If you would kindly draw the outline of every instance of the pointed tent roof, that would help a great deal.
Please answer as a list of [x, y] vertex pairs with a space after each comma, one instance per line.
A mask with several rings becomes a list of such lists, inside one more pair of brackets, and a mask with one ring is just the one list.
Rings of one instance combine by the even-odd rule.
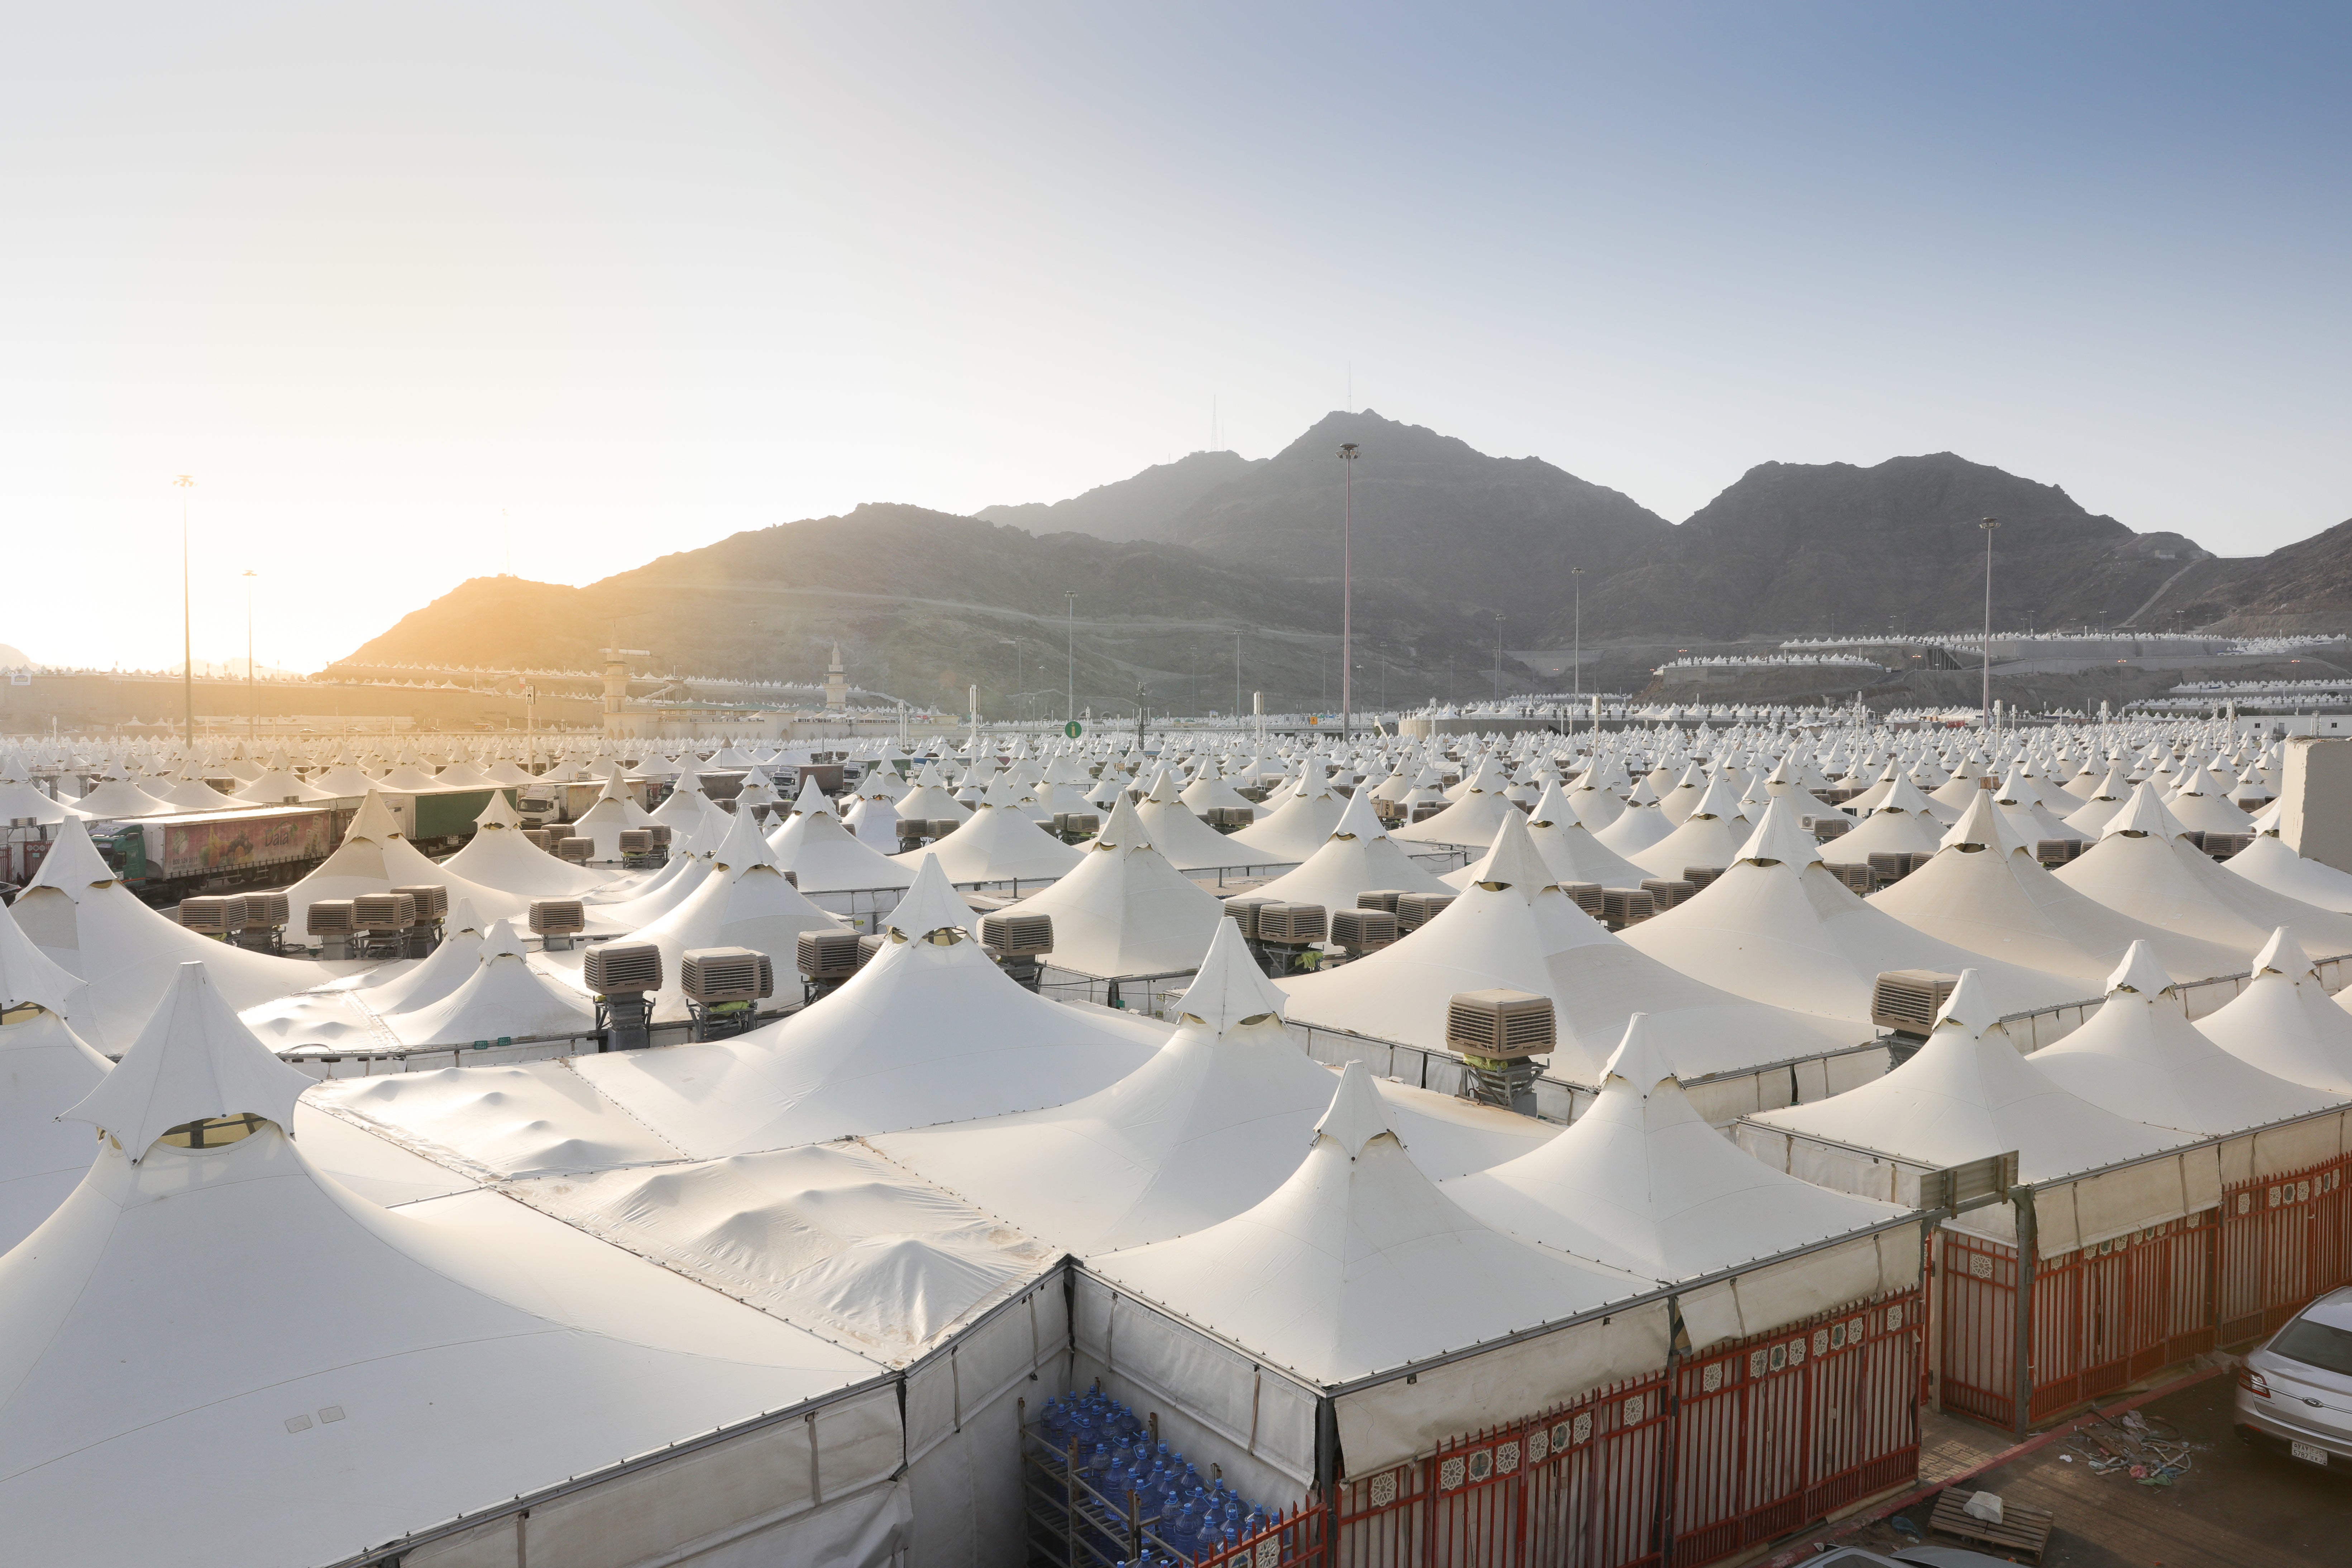
[[[1765, 1165], [1720, 1135], [1690, 1104], [1670, 1064], [1654, 1045], [1644, 1015], [1635, 1014], [1607, 1067], [1597, 1100], [1564, 1132], [1515, 1161], [1444, 1183], [1446, 1194], [1486, 1222], [1532, 1242], [1663, 1279], [1685, 1279], [1775, 1255], [1900, 1217], [1895, 1206], [1818, 1187]], [[1851, 1298], [1851, 1293], [1819, 1300], [1818, 1310]]]
[[2252, 845], [2221, 863], [2226, 869], [2271, 892], [2337, 913], [2352, 913], [2352, 876], [2322, 861], [2304, 857], [2284, 843], [2274, 825], [2257, 833]]
[[[1278, 1003], [1235, 928], [1224, 923], [1178, 1007], [1180, 1027], [1157, 1052], [1117, 1082], [1066, 1104], [966, 1124], [896, 1133], [872, 1140], [885, 1153], [1034, 1235], [1080, 1252], [1166, 1238], [1229, 1217], [1260, 1200], [1290, 1174], [1312, 1127], [1330, 1103], [1335, 1076], [1307, 1059], [1283, 1028]], [[1409, 1110], [1401, 1124], [1440, 1175], [1494, 1162], [1498, 1137], [1523, 1147], [1530, 1140], [1515, 1125], [1493, 1131]]]
[[2175, 1131], [2149, 1127], [2099, 1108], [2065, 1089], [2021, 1054], [1999, 1019], [2002, 1011], [1973, 968], [1963, 972], [1927, 1042], [1915, 1056], [1883, 1077], [1821, 1101], [1756, 1113], [1748, 1120], [1778, 1130], [1810, 1135], [1933, 1167], [1947, 1167], [2016, 1150], [2022, 1182], [2037, 1183], [2118, 1163], [2194, 1141]]
[[1925, 969], [1954, 973], [1973, 966], [2000, 991], [2008, 1012], [2074, 1001], [2079, 986], [2032, 969], [1989, 961], [1920, 932], [1861, 900], [1820, 864], [1811, 835], [1797, 825], [1784, 797], [1773, 800], [1735, 863], [1699, 894], [1622, 932], [1626, 944], [1733, 994], [1869, 1029], [1871, 1000], [1877, 974], [1889, 970]]
[[952, 881], [972, 882], [1057, 878], [1077, 866], [1082, 851], [1046, 833], [1015, 801], [1013, 784], [1000, 774], [969, 820], [930, 847], [892, 858], [897, 864], [910, 870], [919, 864], [919, 857], [936, 855]]
[[1075, 868], [1043, 890], [1010, 907], [1009, 915], [1043, 914], [1054, 921], [1055, 966], [1087, 974], [1110, 976], [1165, 973], [1197, 965], [1224, 917], [1223, 904], [1213, 893], [1183, 877], [1152, 845], [1132, 805], [1121, 794], [1108, 821]]
[[91, 1123], [109, 1133], [136, 1165], [165, 1131], [189, 1122], [244, 1113], [259, 1115], [291, 1134], [295, 1103], [312, 1080], [278, 1061], [241, 1023], [214, 986], [205, 963], [193, 962], [179, 966], [176, 981], [120, 1063], [83, 1100], [63, 1113], [69, 1120]]
[[2238, 1058], [2289, 1082], [2340, 1095], [2352, 1094], [2352, 1016], [2323, 991], [2309, 959], [2284, 928], [2273, 932], [2255, 962], [2252, 978], [2236, 998], [2194, 1025], [2202, 1034]]
[[1334, 970], [1284, 981], [1297, 1018], [1371, 1037], [1443, 1048], [1450, 998], [1460, 993], [1498, 987], [1549, 996], [1554, 1002], [1559, 1044], [1549, 1058], [1553, 1075], [1593, 1084], [1635, 1012], [1650, 1013], [1652, 1028], [1695, 1071], [1712, 1073], [1820, 1055], [1850, 1041], [1851, 1029], [1732, 995], [1638, 952], [1595, 922], [1570, 900], [1514, 813], [1449, 908], [1395, 944]]
[[1202, 1230], [1158, 1243], [1088, 1256], [1089, 1270], [1219, 1333], [1310, 1382], [1331, 1385], [1652, 1292], [1654, 1281], [1546, 1253], [1489, 1228], [1450, 1199], [1412, 1162], [1365, 1068], [1352, 1061], [1343, 1071], [1304, 1153], [1286, 1179], [1253, 1206]]
[[2088, 1021], [2059, 1041], [2034, 1053], [2031, 1059], [2055, 1081], [2089, 1102], [2139, 1122], [2207, 1134], [2230, 1133], [2343, 1105], [2344, 1095], [2326, 1093], [2286, 1081], [2224, 1050], [2182, 1015], [2168, 975], [2147, 942], [2135, 942], [2107, 981], [2105, 1003]]
[[1249, 863], [1304, 862], [1328, 839], [1345, 808], [1339, 795], [1322, 779], [1322, 768], [1311, 766], [1297, 786], [1281, 793], [1272, 812], [1262, 815], [1252, 825], [1230, 836], [1231, 843], [1249, 851]]
[[1419, 865], [1392, 840], [1374, 812], [1368, 791], [1360, 791], [1348, 802], [1329, 838], [1303, 864], [1255, 890], [1253, 896], [1316, 904], [1328, 910], [1354, 909], [1360, 893], [1383, 889], [1437, 894], [1452, 890], [1448, 884]]

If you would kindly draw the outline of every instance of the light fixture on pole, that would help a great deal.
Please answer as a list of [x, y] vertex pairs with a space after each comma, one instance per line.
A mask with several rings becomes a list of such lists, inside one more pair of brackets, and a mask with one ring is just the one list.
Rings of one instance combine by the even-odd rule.
[[1066, 716], [1068, 721], [1075, 721], [1075, 684], [1074, 634], [1075, 591], [1066, 591], [1066, 657], [1067, 663], [1067, 698], [1068, 710]]
[[1582, 566], [1570, 568], [1574, 590], [1574, 611], [1572, 638], [1573, 690], [1577, 707], [1581, 708], [1580, 636], [1580, 604]]
[[2001, 525], [1998, 518], [1987, 517], [1980, 520], [1979, 526], [1986, 535], [1986, 552], [1981, 690], [1981, 721], [1989, 730], [1990, 723], [1990, 679], [1991, 591], [1993, 554], [1993, 533]]
[[173, 481], [173, 486], [183, 490], [183, 553], [184, 737], [190, 766], [194, 765], [193, 727], [194, 722], [192, 624], [189, 559], [190, 555], [189, 506], [185, 491], [194, 484], [192, 476], [180, 473]]
[[248, 713], [248, 743], [253, 743], [257, 722], [257, 693], [255, 682], [253, 626], [254, 622], [253, 581], [258, 574], [249, 568], [241, 574], [247, 580], [248, 621], [247, 655]]
[[1343, 461], [1346, 477], [1346, 496], [1343, 527], [1342, 711], [1341, 740], [1349, 740], [1352, 720], [1352, 692], [1350, 678], [1352, 616], [1351, 545], [1352, 542], [1352, 471], [1360, 450], [1355, 442], [1342, 443], [1339, 455]]

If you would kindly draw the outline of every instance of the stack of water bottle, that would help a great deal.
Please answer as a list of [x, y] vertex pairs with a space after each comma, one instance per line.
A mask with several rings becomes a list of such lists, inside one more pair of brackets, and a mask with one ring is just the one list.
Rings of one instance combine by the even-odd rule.
[[[1125, 1568], [1166, 1568], [1215, 1556], [1265, 1531], [1276, 1520], [1228, 1488], [1221, 1475], [1205, 1483], [1195, 1467], [1164, 1443], [1154, 1443], [1145, 1424], [1126, 1407], [1096, 1389], [1050, 1399], [1032, 1432], [1065, 1469], [1075, 1451], [1080, 1487], [1068, 1489], [1087, 1551], [1094, 1560]], [[1143, 1537], [1139, 1552], [1131, 1544], [1127, 1499], [1135, 1493], [1135, 1517]]]

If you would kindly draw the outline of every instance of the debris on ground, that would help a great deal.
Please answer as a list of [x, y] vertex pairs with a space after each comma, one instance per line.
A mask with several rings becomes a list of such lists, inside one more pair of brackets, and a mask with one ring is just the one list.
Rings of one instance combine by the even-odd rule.
[[2211, 1451], [2212, 1444], [2189, 1440], [2159, 1417], [2153, 1422], [2135, 1409], [2115, 1418], [2095, 1411], [2093, 1419], [2063, 1440], [2068, 1462], [2078, 1456], [2094, 1474], [2105, 1476], [2121, 1472], [2142, 1487], [2168, 1488], [2190, 1470], [2196, 1453]]

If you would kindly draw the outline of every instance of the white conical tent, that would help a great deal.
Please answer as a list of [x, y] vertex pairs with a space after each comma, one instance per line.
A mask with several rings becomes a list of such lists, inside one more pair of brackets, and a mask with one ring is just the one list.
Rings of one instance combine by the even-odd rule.
[[2352, 1016], [2323, 991], [2305, 952], [2286, 930], [2275, 931], [2254, 963], [2252, 977], [2243, 991], [2229, 1004], [2194, 1024], [2201, 1033], [2232, 1055], [2279, 1079], [2334, 1094], [2352, 1094]]
[[509, 923], [500, 920], [484, 934], [474, 972], [450, 994], [414, 1007], [383, 1015], [381, 1022], [405, 1046], [418, 1047], [488, 1040], [561, 1037], [583, 1033], [594, 1026], [594, 1011], [577, 993], [550, 982], [534, 971], [525, 958], [522, 944]]
[[174, 808], [125, 779], [110, 777], [74, 802], [74, 814], [85, 820], [117, 820], [171, 814]]
[[1419, 893], [1446, 893], [1452, 890], [1448, 884], [1419, 865], [1393, 841], [1379, 821], [1366, 792], [1360, 790], [1347, 804], [1330, 837], [1304, 864], [1255, 890], [1251, 896], [1317, 905], [1329, 910], [1354, 909], [1361, 893], [1385, 889]]
[[1823, 1100], [1756, 1113], [1749, 1121], [1934, 1167], [1955, 1166], [2013, 1151], [2018, 1153], [2021, 1181], [2034, 1184], [2130, 1161], [2194, 1141], [2179, 1131], [2147, 1126], [2102, 1109], [2061, 1086], [2020, 1053], [2000, 1020], [2000, 1009], [1973, 969], [1964, 972], [1920, 1051], [1885, 1076]]
[[2271, 892], [2229, 871], [2179, 837], [2182, 831], [2148, 784], [2140, 784], [2124, 808], [2109, 818], [2097, 843], [2055, 873], [2063, 882], [2111, 909], [2170, 931], [2223, 944], [2249, 956], [2260, 951], [2273, 929], [2285, 925], [2306, 948], [2331, 953], [2352, 952], [2352, 919]]
[[[1924, 969], [1953, 973], [1972, 966], [2000, 996], [2004, 1013], [2074, 1001], [2080, 988], [2048, 973], [1988, 960], [1921, 933], [1857, 898], [1821, 865], [1812, 836], [1796, 824], [1784, 799], [1775, 799], [1733, 866], [1697, 895], [1622, 933], [1629, 946], [1739, 996], [1869, 1027], [1875, 978], [1886, 970]], [[1678, 1061], [1685, 1059], [1680, 1044], [1668, 1045]]]
[[88, 1095], [110, 1068], [106, 1059], [89, 1047], [55, 1011], [14, 994], [21, 988], [13, 977], [14, 961], [0, 943], [0, 1253], [11, 1248], [47, 1217], [81, 1180], [96, 1150], [87, 1128], [60, 1121], [60, 1114]]
[[2289, 1082], [2228, 1053], [2184, 1016], [2168, 974], [2148, 943], [2137, 941], [2107, 982], [2107, 1000], [2095, 1016], [2059, 1042], [2033, 1053], [2032, 1062], [2059, 1085], [2100, 1108], [2149, 1125], [2210, 1134], [2233, 1132], [2341, 1106], [2345, 1098]]
[[914, 869], [859, 841], [843, 826], [811, 774], [804, 774], [801, 794], [791, 813], [770, 831], [767, 838], [780, 868], [792, 871], [803, 893], [829, 893], [908, 887]]
[[1171, 771], [1163, 766], [1156, 770], [1137, 808], [1139, 820], [1157, 848], [1180, 870], [1190, 871], [1245, 866], [1265, 862], [1268, 858], [1249, 845], [1210, 827], [1181, 801]]
[[1081, 851], [1046, 833], [1018, 804], [1014, 788], [1003, 774], [998, 776], [969, 821], [927, 848], [895, 857], [897, 864], [911, 871], [927, 857], [935, 856], [950, 881], [962, 883], [1055, 879], [1074, 868], [1082, 858]]
[[1404, 842], [1457, 845], [1483, 849], [1490, 845], [1505, 816], [1520, 815], [1505, 795], [1507, 782], [1495, 759], [1488, 755], [1465, 782], [1462, 795], [1445, 809], [1421, 821], [1399, 826], [1393, 836]]
[[38, 1005], [67, 1019], [69, 1023], [90, 1016], [92, 1005], [85, 981], [42, 952], [18, 922], [7, 906], [0, 905], [0, 1013], [23, 1005]]
[[[1905, 1213], [1895, 1205], [1818, 1187], [1761, 1163], [1723, 1137], [1692, 1107], [1672, 1068], [1652, 1043], [1644, 1016], [1635, 1014], [1607, 1068], [1598, 1098], [1566, 1131], [1528, 1155], [1443, 1183], [1445, 1194], [1486, 1224], [1531, 1242], [1659, 1279], [1685, 1279], [1805, 1247], [1832, 1237], [1881, 1228]], [[1714, 1336], [1755, 1331], [1908, 1284], [1917, 1274], [1916, 1232], [1906, 1227], [1886, 1240], [1811, 1254], [1792, 1268], [1774, 1269], [1768, 1288], [1729, 1294], [1734, 1310]]]
[[[31, 1562], [310, 1563], [347, 1557], [362, 1540], [395, 1538], [711, 1430], [869, 1382], [877, 1363], [512, 1206], [485, 1211], [463, 1197], [437, 1222], [381, 1209], [319, 1172], [282, 1130], [304, 1079], [271, 1059], [214, 997], [209, 1005], [173, 1004], [75, 1111], [100, 1129], [95, 1166], [40, 1229], [0, 1261], [0, 1512], [11, 1521], [11, 1552]], [[862, 1427], [876, 1452], [835, 1451], [831, 1481], [851, 1488], [891, 1474], [903, 1461], [898, 1421], [881, 1413]], [[267, 1117], [236, 1142], [194, 1149], [142, 1137], [212, 1115]], [[123, 1503], [124, 1474], [169, 1478], [133, 1506]], [[365, 1475], [367, 1524], [355, 1527], [349, 1477]]]
[[[816, 906], [784, 879], [772, 850], [747, 813], [729, 819], [733, 824], [723, 842], [714, 850], [705, 876], [672, 910], [635, 931], [631, 940], [653, 943], [662, 954], [663, 984], [653, 998], [656, 1021], [673, 1021], [688, 1016], [683, 973], [684, 954], [698, 949], [741, 946], [768, 955], [780, 989], [796, 973], [798, 937], [803, 932], [844, 930], [841, 920]], [[562, 973], [575, 984], [584, 952], [537, 955], [540, 968]]]
[[[1226, 921], [1179, 1005], [1180, 1026], [1169, 1041], [1133, 1071], [1100, 1090], [1050, 1108], [951, 1127], [900, 1132], [872, 1140], [889, 1156], [1031, 1234], [1079, 1252], [1136, 1245], [1200, 1229], [1254, 1205], [1289, 1176], [1313, 1125], [1329, 1103], [1335, 1077], [1306, 1058], [1281, 1024], [1282, 998], [1252, 961], [1237, 929]], [[1402, 1121], [1425, 1168], [1442, 1177], [1511, 1157], [1549, 1133], [1545, 1128], [1464, 1123], [1407, 1110]]]
[[896, 812], [899, 819], [964, 821], [970, 815], [970, 809], [960, 803], [945, 786], [936, 764], [927, 763], [918, 775], [913, 787], [896, 801]]
[[332, 977], [319, 963], [248, 952], [193, 932], [142, 903], [116, 879], [90, 842], [79, 821], [65, 823], [37, 873], [8, 912], [42, 955], [85, 984], [87, 999], [68, 998], [63, 1008], [79, 1035], [100, 1049], [121, 1048], [135, 1037], [174, 983], [180, 963], [196, 960], [208, 963], [220, 991], [236, 1005], [253, 1005], [299, 991]]
[[1324, 779], [1322, 764], [1312, 763], [1299, 784], [1269, 800], [1274, 809], [1230, 837], [1232, 843], [1251, 851], [1253, 864], [1304, 862], [1328, 839], [1345, 808], [1343, 801]]
[[1979, 792], [1930, 862], [1870, 897], [1868, 903], [1929, 936], [1986, 957], [2047, 971], [2084, 986], [2102, 988], [2134, 942], [2147, 942], [2167, 969], [2192, 978], [2231, 973], [2243, 962], [2232, 949], [2143, 923], [2084, 897], [2047, 871], [2019, 839], [1988, 792]]
[[1666, 822], [1678, 826], [1696, 811], [1709, 784], [1705, 768], [1696, 762], [1686, 766], [1672, 787], [1661, 793], [1658, 802], [1659, 812]]
[[[377, 1023], [383, 1014], [421, 1008], [449, 995], [472, 976], [478, 965], [487, 923], [475, 914], [470, 900], [461, 898], [453, 903], [445, 921], [443, 938], [425, 959], [383, 965], [338, 982], [239, 1011], [240, 1021], [275, 1052], [299, 1045], [392, 1044], [394, 1037]], [[367, 982], [377, 974], [388, 975], [374, 984]]]
[[1738, 795], [1727, 777], [1720, 777], [1709, 784], [1673, 832], [1626, 858], [1642, 868], [1647, 878], [1680, 879], [1687, 867], [1727, 867], [1752, 828], [1739, 814]]
[[[1636, 888], [1646, 877], [1642, 868], [1602, 845], [1557, 784], [1549, 784], [1532, 808], [1527, 822], [1530, 838], [1562, 883], [1592, 883], [1607, 888]], [[1458, 888], [1467, 884], [1470, 867], [1444, 878], [1449, 886]]]
[[2352, 875], [2322, 862], [2301, 856], [2285, 843], [2275, 826], [2258, 832], [2250, 846], [2221, 863], [2226, 869], [2273, 893], [2339, 913], [2352, 914]]
[[1825, 864], [1867, 866], [1870, 853], [1935, 853], [1943, 826], [1929, 811], [1927, 800], [1908, 779], [1898, 776], [1879, 805], [1850, 831], [1830, 840], [1819, 852]]
[[1596, 841], [1613, 854], [1628, 858], [1669, 836], [1677, 825], [1668, 820], [1659, 810], [1645, 778], [1637, 784], [1622, 812], [1595, 834]]
[[1053, 964], [1081, 973], [1107, 977], [1171, 973], [1195, 967], [1226, 914], [1221, 900], [1175, 869], [1152, 846], [1132, 805], [1121, 795], [1103, 832], [1089, 845], [1076, 868], [1045, 889], [1019, 901], [1005, 911], [1008, 916], [1045, 915], [1054, 921]]
[[593, 859], [611, 863], [621, 858], [619, 834], [625, 830], [656, 826], [651, 815], [644, 811], [629, 793], [619, 763], [608, 765], [606, 781], [597, 801], [569, 827], [570, 836], [590, 837], [593, 842]]
[[1553, 1074], [1593, 1084], [1634, 1013], [1650, 1013], [1654, 1031], [1696, 1072], [1720, 1072], [1808, 1058], [1862, 1042], [1860, 1031], [1732, 996], [1634, 950], [1591, 920], [1564, 892], [1514, 813], [1461, 895], [1440, 914], [1396, 943], [1337, 969], [1284, 981], [1292, 1016], [1303, 1022], [1443, 1049], [1450, 1001], [1456, 994], [1499, 987], [1549, 996], [1554, 1000], [1559, 1043], [1549, 1060]]
[[576, 1058], [576, 1072], [633, 1117], [698, 1159], [1044, 1107], [1104, 1087], [1152, 1054], [1145, 1025], [1044, 1001], [1003, 973], [972, 937], [980, 921], [930, 862], [884, 922], [887, 938], [879, 952], [837, 991], [790, 1018], [729, 1040]]
[[335, 849], [321, 864], [286, 890], [289, 907], [289, 931], [305, 931], [309, 908], [315, 901], [386, 893], [395, 887], [438, 884], [447, 889], [448, 898], [469, 897], [486, 918], [508, 918], [527, 915], [530, 897], [479, 885], [435, 863], [407, 841], [380, 793], [372, 789]]
[[609, 879], [604, 874], [571, 864], [543, 850], [523, 836], [521, 820], [503, 791], [493, 790], [482, 813], [476, 819], [476, 832], [465, 847], [438, 865], [439, 874], [532, 900], [572, 898], [603, 888]]
[[1197, 815], [1204, 816], [1209, 810], [1217, 808], [1251, 812], [1253, 821], [1262, 808], [1242, 796], [1226, 779], [1213, 758], [1203, 765], [1198, 776], [1181, 791], [1180, 799]]
[[[1168, 1240], [1087, 1256], [1088, 1270], [1314, 1383], [1331, 1385], [1654, 1292], [1655, 1280], [1546, 1252], [1492, 1229], [1448, 1198], [1412, 1161], [1367, 1068], [1350, 1061], [1306, 1143], [1289, 1146], [1295, 1170], [1255, 1205], [1205, 1228]], [[1518, 1391], [1536, 1405], [1570, 1391], [1532, 1388]]]

